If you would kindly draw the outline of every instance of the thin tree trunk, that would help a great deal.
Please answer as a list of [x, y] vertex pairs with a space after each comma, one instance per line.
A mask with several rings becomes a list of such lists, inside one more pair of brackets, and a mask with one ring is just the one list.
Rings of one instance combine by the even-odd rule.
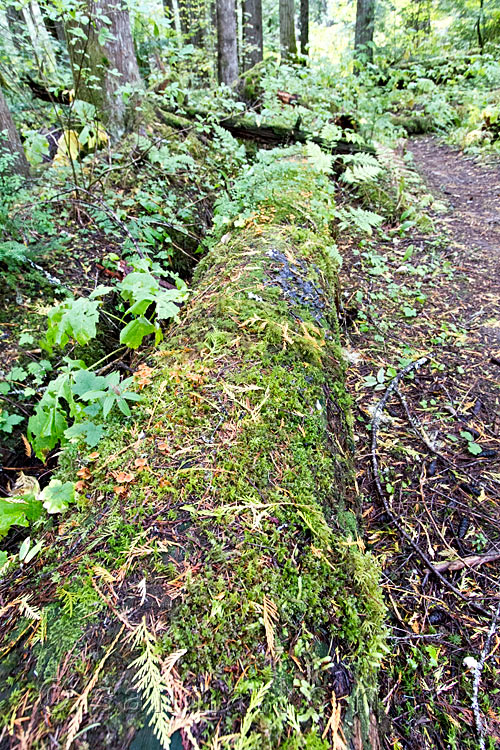
[[218, 47], [218, 70], [219, 82], [231, 85], [235, 83], [238, 78], [238, 63], [237, 40], [236, 13], [235, 4], [234, 0], [218, 0], [217, 5], [217, 25]]
[[262, 0], [244, 0], [243, 5], [243, 27], [244, 49], [244, 71], [248, 70], [263, 60], [263, 35], [262, 12]]
[[27, 161], [21, 141], [2, 91], [0, 88], [0, 132], [5, 136], [0, 139], [0, 155], [5, 152], [9, 152], [15, 157], [12, 162], [8, 167], [8, 171], [27, 177], [29, 176], [29, 165]]
[[[119, 90], [125, 83], [140, 87], [142, 83], [133, 43], [128, 10], [120, 5], [120, 0], [98, 0], [89, 10], [90, 21], [83, 29], [86, 38], [82, 39], [72, 33], [72, 25], [68, 24], [69, 46], [75, 82], [76, 97], [95, 104], [98, 112], [114, 131], [122, 132], [125, 125], [125, 104]], [[104, 27], [109, 31], [108, 39], [99, 41], [99, 34]], [[112, 22], [106, 25], [101, 19], [104, 15]], [[76, 40], [76, 45], [70, 42]]]
[[26, 27], [23, 12], [12, 6], [8, 6], [6, 9], [6, 13], [10, 35], [14, 46], [19, 51], [22, 47], [22, 40]]
[[373, 59], [373, 49], [372, 45], [374, 34], [375, 6], [375, 0], [357, 0], [355, 34], [355, 41], [354, 46], [357, 53], [361, 52], [370, 63]]
[[477, 19], [476, 26], [477, 35], [478, 39], [478, 44], [480, 49], [482, 55], [484, 51], [484, 40], [481, 27], [483, 19], [484, 11], [484, 0], [480, 0], [480, 6], [479, 15]]
[[309, 0], [300, 0], [300, 49], [302, 55], [307, 55], [309, 46]]
[[295, 30], [295, 13], [294, 0], [279, 0], [280, 41], [280, 45], [282, 61], [290, 60], [296, 58], [297, 52], [297, 48]]

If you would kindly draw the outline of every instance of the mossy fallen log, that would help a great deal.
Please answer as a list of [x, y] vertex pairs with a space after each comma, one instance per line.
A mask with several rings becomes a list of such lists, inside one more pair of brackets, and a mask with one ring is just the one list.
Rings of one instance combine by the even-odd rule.
[[[376, 688], [376, 673], [384, 647], [384, 612], [375, 560], [364, 549], [358, 528], [350, 412], [336, 318], [337, 261], [329, 232], [331, 183], [298, 152], [280, 163], [280, 189], [239, 221], [226, 206], [219, 223], [228, 227], [198, 268], [193, 297], [168, 342], [137, 369], [136, 380], [143, 397], [128, 422], [111, 421], [97, 454], [67, 453], [62, 462], [61, 479], [79, 479], [80, 506], [43, 532], [44, 551], [25, 568], [10, 573], [0, 584], [3, 747], [37, 747], [115, 748], [171, 747], [198, 748], [318, 749], [336, 747], [378, 748], [371, 708]], [[247, 175], [241, 192], [258, 195]]]
[[392, 123], [396, 126], [404, 129], [408, 135], [419, 135], [428, 133], [436, 130], [436, 125], [433, 116], [417, 112], [411, 112], [392, 116], [391, 119]]
[[203, 110], [192, 109], [186, 110], [180, 115], [174, 113], [165, 108], [158, 108], [155, 113], [165, 125], [180, 129], [186, 129], [192, 127], [192, 121], [203, 121], [212, 122], [228, 131], [236, 138], [246, 140], [251, 140], [261, 145], [273, 147], [298, 143], [304, 144], [310, 142], [317, 144], [325, 151], [338, 154], [348, 154], [364, 152], [373, 153], [374, 149], [370, 145], [341, 140], [337, 141], [333, 144], [328, 143], [321, 137], [301, 127], [299, 119], [293, 127], [276, 121], [261, 121], [256, 115], [249, 114], [237, 116], [222, 116], [214, 120], [213, 113]]

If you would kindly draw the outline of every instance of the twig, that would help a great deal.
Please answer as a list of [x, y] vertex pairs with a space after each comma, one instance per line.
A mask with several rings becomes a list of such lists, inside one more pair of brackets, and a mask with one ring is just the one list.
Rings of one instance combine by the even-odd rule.
[[371, 456], [374, 479], [377, 492], [391, 521], [425, 564], [433, 575], [440, 580], [443, 585], [470, 606], [483, 615], [488, 616], [488, 612], [479, 605], [471, 601], [465, 596], [436, 569], [429, 558], [416, 543], [402, 525], [399, 517], [395, 515], [390, 507], [382, 486], [381, 482], [377, 456], [377, 436], [383, 411], [391, 395], [397, 390], [399, 383], [406, 375], [427, 363], [428, 357], [423, 357], [410, 363], [393, 378], [382, 398], [376, 406], [371, 424]]
[[489, 650], [491, 641], [497, 629], [497, 622], [500, 612], [500, 601], [489, 628], [484, 646], [479, 660], [474, 667], [473, 694], [471, 706], [474, 714], [477, 734], [478, 734], [480, 750], [485, 750], [485, 731], [482, 718], [481, 711], [479, 704], [479, 691], [482, 673]]
[[458, 558], [440, 563], [435, 566], [435, 570], [440, 572], [449, 571], [456, 571], [466, 567], [471, 568], [492, 562], [500, 559], [500, 553], [490, 550], [489, 552], [479, 555], [473, 555], [463, 558]]

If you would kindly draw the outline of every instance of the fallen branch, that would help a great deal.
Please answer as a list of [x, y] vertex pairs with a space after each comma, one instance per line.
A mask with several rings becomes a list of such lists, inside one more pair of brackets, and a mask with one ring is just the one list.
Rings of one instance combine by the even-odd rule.
[[492, 562], [500, 559], [500, 553], [495, 551], [491, 551], [480, 555], [473, 555], [443, 562], [434, 566], [434, 569], [439, 572], [452, 571], [460, 570], [466, 567], [471, 568]]
[[429, 361], [427, 357], [423, 357], [410, 363], [394, 377], [383, 396], [376, 406], [371, 424], [371, 457], [374, 480], [378, 495], [382, 501], [385, 510], [394, 525], [411, 546], [433, 575], [440, 580], [443, 585], [470, 606], [483, 615], [488, 615], [487, 611], [479, 605], [471, 601], [465, 596], [438, 571], [427, 555], [423, 552], [403, 526], [399, 517], [392, 511], [382, 486], [377, 456], [377, 437], [382, 415], [390, 396], [397, 391], [398, 385], [405, 376], [411, 372], [418, 369]]

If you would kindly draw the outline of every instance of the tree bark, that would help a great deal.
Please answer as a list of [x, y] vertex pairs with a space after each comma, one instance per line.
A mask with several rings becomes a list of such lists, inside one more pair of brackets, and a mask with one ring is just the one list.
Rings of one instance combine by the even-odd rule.
[[375, 0], [357, 0], [356, 13], [355, 38], [354, 46], [357, 54], [362, 54], [371, 63], [373, 59], [373, 49], [372, 45], [374, 34], [375, 8]]
[[305, 56], [308, 54], [309, 42], [309, 0], [300, 0], [300, 46], [301, 54]]
[[217, 27], [218, 49], [218, 72], [219, 82], [232, 86], [238, 79], [238, 61], [236, 15], [235, 4], [234, 0], [217, 0]]
[[279, 0], [280, 43], [281, 55], [282, 62], [295, 59], [297, 55], [297, 49], [295, 29], [295, 11], [294, 0]]
[[[75, 25], [68, 23], [69, 48], [72, 61], [76, 97], [94, 104], [99, 114], [113, 132], [120, 134], [125, 128], [126, 105], [119, 90], [125, 84], [139, 87], [142, 82], [135, 53], [132, 37], [128, 10], [121, 4], [121, 0], [98, 0], [87, 8], [90, 21], [83, 27], [79, 25], [79, 29], [83, 30], [85, 38], [75, 35]], [[105, 33], [103, 29], [109, 31], [105, 39], [99, 39], [99, 35]], [[106, 24], [102, 18], [108, 18], [112, 23]]]
[[263, 35], [262, 12], [262, 0], [244, 0], [243, 5], [243, 28], [244, 50], [244, 69], [245, 71], [253, 67], [263, 59]]
[[8, 167], [8, 171], [19, 174], [24, 177], [29, 177], [29, 167], [19, 135], [16, 128], [2, 90], [0, 88], [0, 131], [5, 137], [1, 138], [0, 143], [0, 155], [5, 152], [9, 152], [15, 157]]

